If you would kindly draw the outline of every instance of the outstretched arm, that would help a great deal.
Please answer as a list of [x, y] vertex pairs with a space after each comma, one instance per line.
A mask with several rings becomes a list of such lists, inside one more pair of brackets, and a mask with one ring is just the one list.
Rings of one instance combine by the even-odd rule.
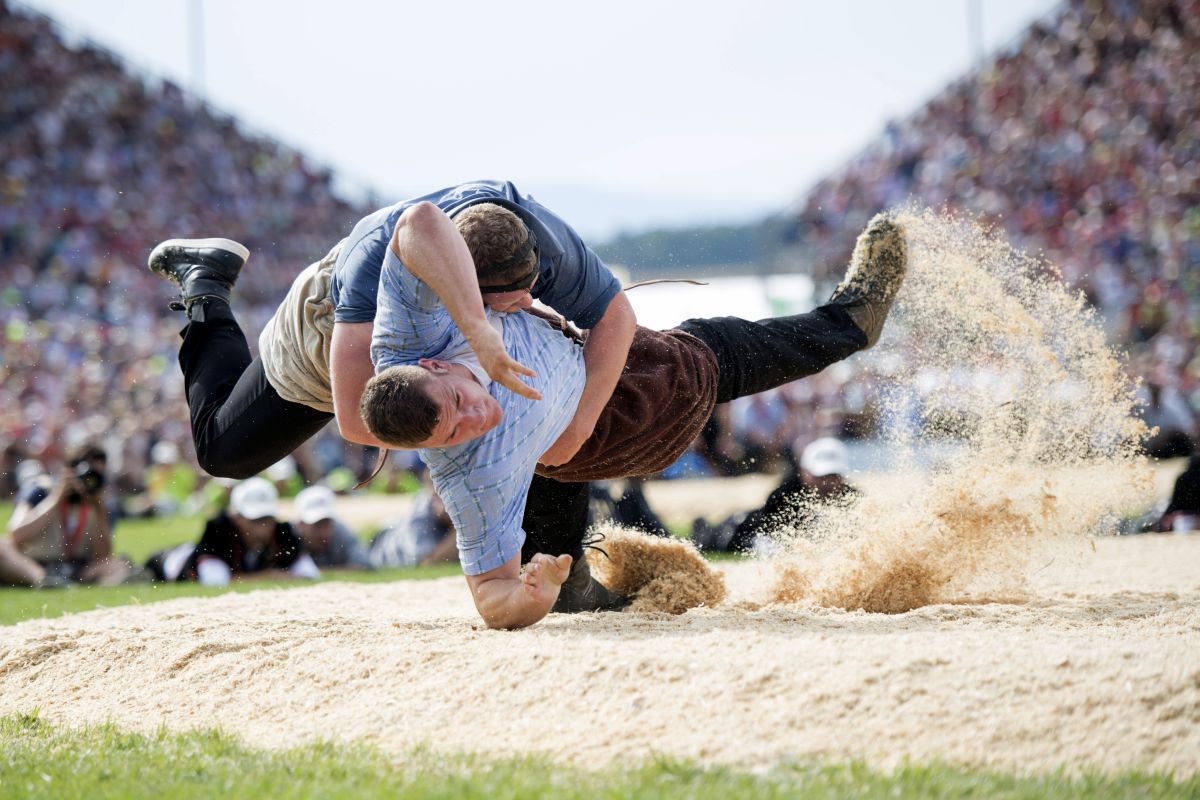
[[73, 479], [70, 473], [65, 467], [49, 493], [26, 517], [21, 523], [9, 529], [13, 544], [20, 550], [31, 541], [41, 535], [54, 516], [59, 513], [59, 506], [65, 495], [67, 487]]
[[570, 555], [551, 556], [538, 553], [522, 572], [519, 553], [502, 566], [476, 576], [466, 576], [478, 612], [490, 629], [515, 629], [530, 626], [544, 618], [557, 599], [561, 585], [568, 577], [572, 560]]
[[407, 210], [398, 221], [390, 245], [395, 254], [408, 270], [435, 292], [493, 380], [522, 396], [532, 399], [540, 399], [540, 394], [522, 382], [520, 376], [532, 376], [533, 371], [508, 356], [499, 333], [488, 323], [472, 258], [466, 243], [451, 219], [434, 204], [424, 201]]
[[583, 444], [592, 434], [599, 416], [610, 399], [624, 368], [636, 328], [636, 315], [623, 290], [614, 296], [601, 320], [590, 330], [584, 348], [586, 379], [585, 388], [572, 421], [551, 447], [539, 460], [547, 466], [557, 466], [569, 462]]

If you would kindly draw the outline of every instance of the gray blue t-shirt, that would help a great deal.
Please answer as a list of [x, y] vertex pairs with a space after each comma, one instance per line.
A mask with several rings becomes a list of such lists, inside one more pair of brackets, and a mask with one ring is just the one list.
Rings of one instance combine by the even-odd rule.
[[620, 290], [619, 283], [602, 261], [583, 242], [569, 225], [529, 196], [521, 195], [511, 182], [479, 181], [440, 190], [381, 209], [361, 220], [350, 234], [337, 260], [330, 286], [337, 322], [371, 322], [375, 317], [380, 274], [388, 244], [400, 217], [410, 207], [424, 201], [432, 202], [451, 217], [473, 205], [486, 202], [495, 203], [515, 212], [535, 233], [539, 247], [539, 278], [532, 291], [534, 297], [583, 329], [592, 328], [603, 316], [610, 302]]
[[[541, 393], [543, 401], [531, 401], [492, 381], [487, 390], [502, 406], [502, 422], [483, 436], [455, 447], [426, 449], [419, 451], [456, 530], [460, 561], [466, 575], [477, 575], [499, 567], [519, 553], [526, 537], [521, 527], [527, 495], [537, 461], [572, 420], [586, 381], [582, 348], [544, 320], [526, 313], [500, 314], [488, 310], [489, 318], [498, 324], [508, 354], [537, 373], [526, 381]], [[462, 359], [470, 356], [470, 348], [435, 293], [406, 269], [391, 250], [387, 249], [379, 289], [378, 312], [374, 327], [371, 354], [377, 373], [393, 366], [416, 364], [420, 358]]]

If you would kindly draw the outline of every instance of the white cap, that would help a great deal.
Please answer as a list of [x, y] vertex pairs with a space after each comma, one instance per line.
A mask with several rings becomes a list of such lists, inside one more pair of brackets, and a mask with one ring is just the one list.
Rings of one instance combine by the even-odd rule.
[[152, 463], [162, 465], [168, 465], [177, 463], [180, 459], [179, 447], [174, 443], [168, 440], [159, 440], [151, 449], [150, 455]]
[[22, 461], [17, 465], [16, 472], [17, 483], [20, 486], [37, 477], [46, 474], [43, 464], [38, 459], [27, 459]]
[[289, 480], [296, 475], [298, 471], [296, 463], [292, 456], [287, 455], [267, 468], [265, 471], [268, 477], [274, 481], [285, 481]]
[[232, 489], [230, 497], [230, 511], [248, 519], [258, 519], [278, 516], [277, 509], [278, 493], [273, 484], [263, 478], [253, 477], [241, 482]]
[[330, 489], [324, 486], [312, 486], [300, 492], [297, 496], [295, 502], [295, 509], [298, 520], [305, 524], [313, 524], [334, 517], [335, 494]]
[[815, 477], [821, 477], [833, 474], [844, 475], [848, 472], [848, 450], [842, 442], [832, 437], [824, 437], [814, 441], [804, 448], [800, 462], [801, 468]]

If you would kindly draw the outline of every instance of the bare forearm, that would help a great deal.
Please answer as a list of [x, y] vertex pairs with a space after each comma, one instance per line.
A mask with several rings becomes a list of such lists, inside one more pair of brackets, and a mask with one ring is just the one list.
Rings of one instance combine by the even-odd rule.
[[87, 501], [90, 505], [89, 513], [95, 520], [94, 534], [95, 538], [92, 551], [95, 558], [99, 560], [108, 560], [112, 554], [112, 533], [109, 521], [107, 506], [103, 497], [95, 497]]
[[335, 323], [331, 344], [330, 365], [330, 377], [335, 417], [341, 437], [350, 442], [377, 447], [386, 447], [370, 433], [362, 419], [359, 405], [364, 388], [374, 374], [374, 368], [370, 358], [370, 347], [374, 323]]
[[593, 433], [598, 420], [609, 401], [623, 371], [636, 329], [636, 317], [624, 293], [619, 293], [613, 299], [601, 320], [591, 329], [584, 347], [586, 378], [584, 390], [571, 421], [551, 447], [539, 459], [540, 463], [550, 466], [558, 466], [570, 462]]
[[391, 245], [393, 251], [407, 269], [435, 292], [462, 333], [472, 343], [481, 327], [487, 326], [484, 304], [478, 286], [474, 263], [466, 243], [451, 219], [432, 203], [421, 203], [405, 212], [396, 226]]
[[10, 532], [14, 545], [20, 548], [40, 534], [50, 522], [52, 516], [58, 513], [58, 508], [63, 496], [61, 489], [57, 488], [32, 510], [34, 511], [19, 525], [13, 527]]
[[589, 421], [591, 428], [610, 399], [624, 368], [636, 328], [636, 317], [628, 300], [622, 291], [614, 297], [604, 317], [590, 330], [584, 348], [586, 383], [576, 414], [576, 419]]
[[359, 373], [341, 376], [342, 383], [340, 387], [347, 397], [353, 395], [356, 399], [352, 402], [347, 401], [339, 408], [335, 402], [335, 417], [341, 437], [348, 442], [385, 449], [389, 447], [372, 435], [362, 419], [359, 402], [366, 385], [373, 375], [373, 368]]

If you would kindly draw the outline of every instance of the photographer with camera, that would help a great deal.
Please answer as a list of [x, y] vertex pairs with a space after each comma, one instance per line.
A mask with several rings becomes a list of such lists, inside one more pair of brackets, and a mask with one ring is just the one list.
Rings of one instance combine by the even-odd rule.
[[110, 585], [121, 583], [130, 573], [125, 561], [112, 557], [112, 535], [105, 499], [107, 457], [103, 449], [92, 443], [87, 443], [69, 452], [66, 466], [48, 488], [41, 488], [37, 491], [45, 496], [27, 498], [33, 509], [10, 524], [9, 536], [0, 539], [0, 584], [42, 587], [60, 586], [72, 581]]

